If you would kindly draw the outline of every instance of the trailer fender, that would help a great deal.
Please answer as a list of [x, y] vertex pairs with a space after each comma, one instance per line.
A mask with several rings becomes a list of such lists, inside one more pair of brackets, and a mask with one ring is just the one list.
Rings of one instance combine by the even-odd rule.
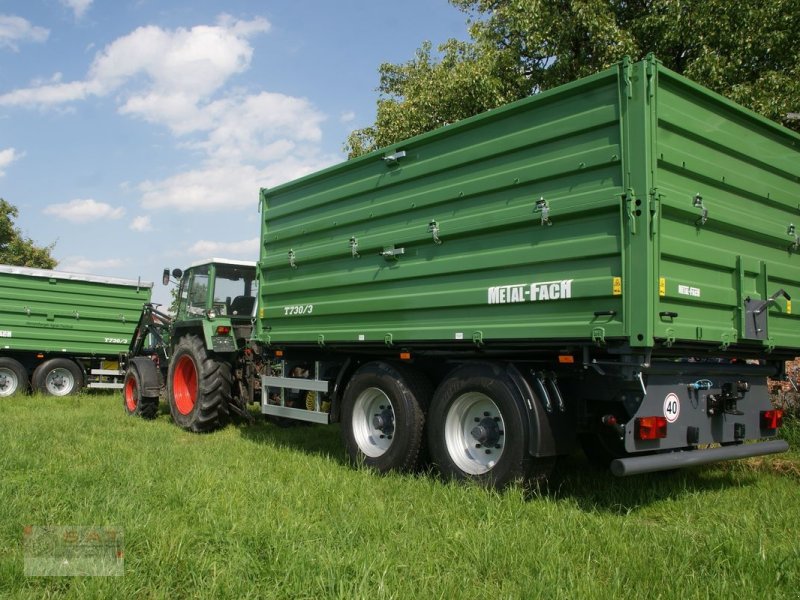
[[160, 373], [154, 362], [150, 358], [144, 357], [135, 357], [130, 360], [130, 367], [134, 367], [138, 370], [142, 387], [141, 394], [144, 397], [158, 397], [162, 386]]
[[360, 366], [360, 362], [348, 357], [342, 365], [336, 376], [334, 384], [330, 392], [330, 396], [331, 406], [329, 416], [331, 423], [335, 422], [339, 422], [340, 418], [342, 397], [349, 381]]
[[574, 449], [576, 437], [575, 430], [568, 413], [551, 400], [548, 410], [542, 397], [543, 393], [551, 393], [558, 385], [553, 381], [545, 384], [550, 390], [539, 391], [543, 384], [530, 369], [510, 363], [506, 367], [506, 373], [515, 385], [525, 405], [530, 433], [529, 438], [529, 453], [535, 457], [545, 457], [568, 454]]

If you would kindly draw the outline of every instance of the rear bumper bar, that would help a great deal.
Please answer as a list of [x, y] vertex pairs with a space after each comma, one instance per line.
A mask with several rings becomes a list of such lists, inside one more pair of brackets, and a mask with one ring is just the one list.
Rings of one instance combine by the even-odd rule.
[[723, 461], [785, 452], [790, 448], [786, 440], [772, 440], [770, 441], [721, 447], [701, 450], [689, 450], [642, 456], [635, 456], [613, 460], [610, 467], [613, 474], [619, 477], [713, 463]]

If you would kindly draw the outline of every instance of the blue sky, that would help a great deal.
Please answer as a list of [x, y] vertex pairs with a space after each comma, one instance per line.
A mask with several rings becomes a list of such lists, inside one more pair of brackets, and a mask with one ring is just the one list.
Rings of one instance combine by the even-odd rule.
[[399, 2], [351, 0], [0, 0], [0, 196], [20, 208], [19, 227], [40, 244], [56, 243], [54, 254], [62, 270], [156, 281], [154, 299], [165, 303], [168, 294], [159, 282], [161, 270], [213, 256], [257, 260], [259, 230], [258, 191], [346, 159], [341, 147], [350, 131], [373, 122], [379, 63], [408, 61], [424, 40], [440, 43], [451, 37], [466, 38], [466, 16], [443, 0], [403, 0]]

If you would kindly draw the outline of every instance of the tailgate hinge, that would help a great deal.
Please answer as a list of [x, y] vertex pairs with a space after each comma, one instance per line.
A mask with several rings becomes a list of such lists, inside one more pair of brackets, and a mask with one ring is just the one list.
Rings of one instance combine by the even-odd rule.
[[602, 327], [596, 327], [592, 329], [591, 336], [592, 340], [597, 346], [601, 346], [605, 345], [605, 329]]

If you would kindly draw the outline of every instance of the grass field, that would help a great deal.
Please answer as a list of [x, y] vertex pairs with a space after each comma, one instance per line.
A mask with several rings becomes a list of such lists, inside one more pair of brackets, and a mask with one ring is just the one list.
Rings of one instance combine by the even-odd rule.
[[[786, 455], [625, 479], [592, 471], [578, 455], [565, 460], [549, 489], [529, 494], [515, 487], [499, 494], [472, 486], [440, 483], [433, 475], [381, 476], [346, 466], [336, 427], [306, 426], [282, 429], [268, 423], [234, 426], [210, 435], [188, 434], [173, 426], [164, 410], [154, 423], [124, 416], [118, 396], [89, 394], [69, 399], [19, 397], [0, 402], [0, 598], [448, 598], [800, 598], [800, 456], [796, 449]], [[124, 575], [119, 577], [28, 577], [24, 576], [23, 528], [43, 526], [102, 526], [124, 530]], [[786, 430], [791, 443], [800, 447], [796, 423]]]

